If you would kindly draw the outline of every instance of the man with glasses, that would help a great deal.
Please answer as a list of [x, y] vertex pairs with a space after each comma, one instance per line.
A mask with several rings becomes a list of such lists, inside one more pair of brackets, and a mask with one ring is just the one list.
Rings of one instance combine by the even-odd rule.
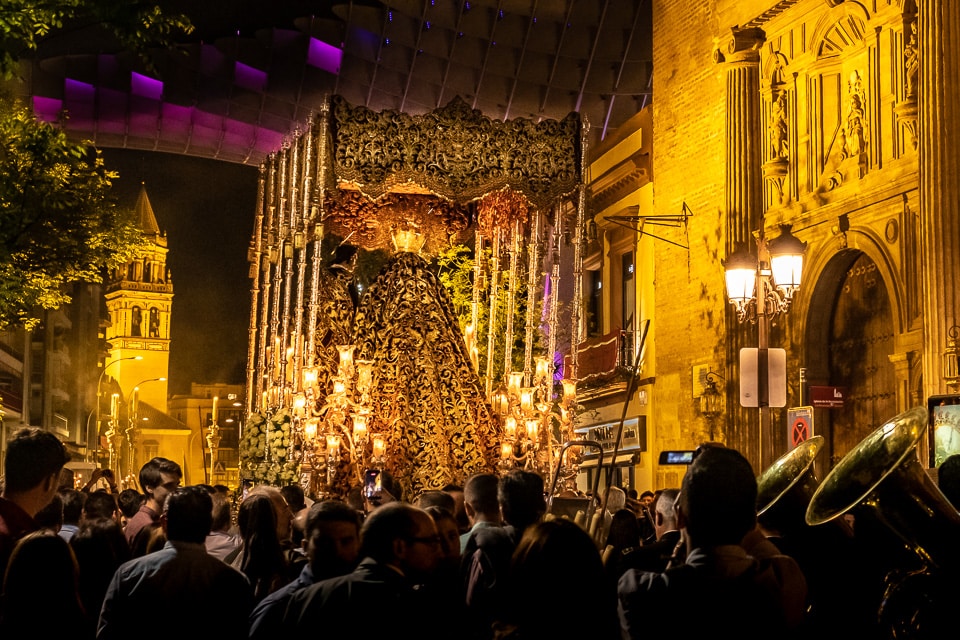
[[162, 457], [154, 457], [142, 466], [139, 473], [139, 483], [146, 498], [137, 513], [128, 521], [124, 531], [128, 543], [133, 547], [136, 537], [145, 527], [155, 524], [159, 524], [164, 505], [169, 494], [180, 486], [183, 471], [178, 463]]
[[294, 593], [284, 615], [283, 630], [303, 634], [323, 628], [325, 637], [350, 637], [354, 639], [381, 639], [389, 637], [416, 637], [422, 639], [447, 637], [448, 629], [439, 628], [435, 617], [425, 614], [436, 609], [437, 602], [429, 600], [428, 590], [418, 589], [437, 569], [440, 552], [440, 538], [433, 519], [423, 510], [404, 502], [391, 502], [374, 509], [366, 518], [361, 529], [361, 561], [354, 571], [346, 575], [325, 580]]

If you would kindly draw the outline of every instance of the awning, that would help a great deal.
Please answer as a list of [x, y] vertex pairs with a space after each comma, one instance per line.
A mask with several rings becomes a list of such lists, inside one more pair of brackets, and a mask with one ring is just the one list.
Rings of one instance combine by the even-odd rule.
[[[636, 464], [636, 457], [638, 452], [618, 453], [616, 460], [615, 466], [631, 466]], [[594, 468], [598, 466], [599, 461], [598, 457], [593, 456], [583, 461], [580, 465], [580, 469]], [[604, 456], [604, 466], [609, 466], [609, 457]]]

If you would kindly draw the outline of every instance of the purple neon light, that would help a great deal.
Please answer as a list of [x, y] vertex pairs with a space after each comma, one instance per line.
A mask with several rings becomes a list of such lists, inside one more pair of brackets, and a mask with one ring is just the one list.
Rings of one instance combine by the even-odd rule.
[[82, 102], [93, 103], [96, 91], [94, 85], [69, 78], [65, 78], [64, 83], [64, 97], [67, 102]]
[[312, 66], [324, 70], [334, 75], [339, 73], [343, 53], [341, 49], [317, 39], [310, 37], [307, 59], [307, 63]]
[[59, 120], [59, 116], [64, 102], [58, 99], [35, 96], [33, 98], [33, 109], [35, 116], [38, 120], [50, 123], [54, 123]]
[[259, 92], [264, 90], [267, 84], [267, 80], [268, 76], [266, 72], [247, 65], [240, 62], [235, 62], [235, 83], [239, 86], [254, 91]]
[[155, 100], [161, 100], [163, 95], [163, 82], [135, 72], [131, 72], [131, 93], [137, 95]]

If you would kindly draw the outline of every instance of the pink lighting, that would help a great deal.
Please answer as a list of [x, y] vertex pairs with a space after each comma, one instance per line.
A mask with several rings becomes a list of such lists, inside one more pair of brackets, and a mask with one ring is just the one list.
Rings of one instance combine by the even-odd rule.
[[35, 96], [33, 98], [33, 109], [36, 116], [39, 120], [47, 122], [56, 122], [58, 118], [63, 105], [62, 101], [58, 99]]
[[131, 72], [131, 93], [137, 95], [155, 100], [161, 100], [163, 93], [163, 82], [135, 72]]
[[263, 91], [266, 87], [268, 77], [266, 72], [247, 65], [240, 62], [235, 62], [235, 83], [239, 86], [257, 92]]
[[93, 103], [96, 90], [94, 85], [69, 78], [66, 78], [64, 82], [64, 94], [66, 101], [71, 102], [75, 101]]
[[312, 66], [323, 70], [333, 74], [339, 73], [343, 53], [341, 49], [311, 37], [310, 39], [307, 57], [307, 63]]

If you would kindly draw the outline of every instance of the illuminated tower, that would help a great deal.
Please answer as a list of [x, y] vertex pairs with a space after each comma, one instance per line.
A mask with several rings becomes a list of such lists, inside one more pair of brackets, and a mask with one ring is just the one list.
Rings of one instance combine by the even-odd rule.
[[173, 297], [173, 286], [166, 262], [168, 249], [166, 234], [161, 232], [144, 186], [141, 186], [135, 209], [146, 244], [136, 259], [111, 273], [105, 288], [105, 295], [109, 321], [105, 336], [110, 354], [104, 366], [116, 363], [107, 373], [116, 381], [113, 392], [119, 391], [122, 403], [128, 401], [135, 387], [139, 386], [139, 402], [148, 404], [162, 413], [167, 413], [171, 305]]

